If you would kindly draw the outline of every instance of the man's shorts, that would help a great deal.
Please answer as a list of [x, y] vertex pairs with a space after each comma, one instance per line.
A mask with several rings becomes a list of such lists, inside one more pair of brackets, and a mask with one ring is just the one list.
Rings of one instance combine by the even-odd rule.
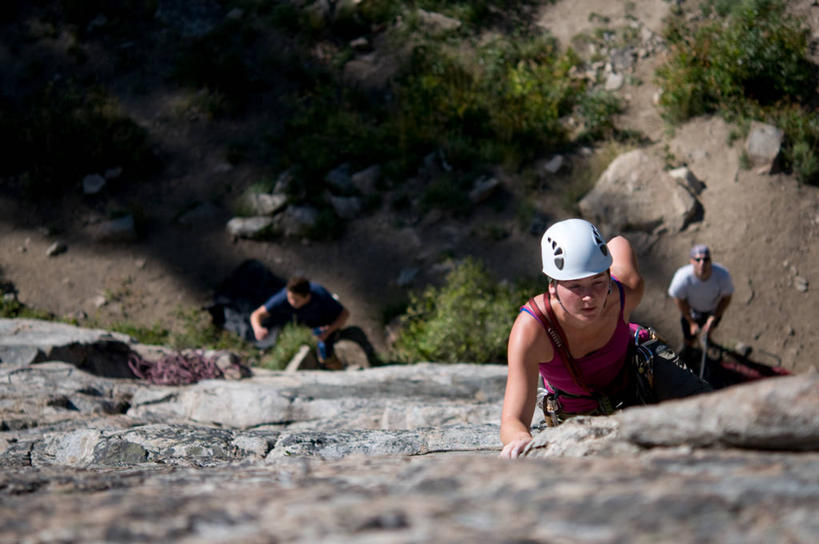
[[[702, 328], [712, 313], [708, 312], [699, 312], [692, 310], [691, 315], [692, 319]], [[690, 325], [688, 321], [685, 317], [681, 317], [681, 325], [684, 339], [687, 341], [694, 340], [695, 336], [690, 333]], [[713, 325], [718, 325], [721, 318], [715, 318]]]

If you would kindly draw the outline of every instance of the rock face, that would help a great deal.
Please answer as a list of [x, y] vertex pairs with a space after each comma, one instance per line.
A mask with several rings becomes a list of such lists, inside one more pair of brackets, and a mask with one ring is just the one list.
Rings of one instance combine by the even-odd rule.
[[583, 215], [606, 232], [642, 231], [650, 232], [661, 227], [675, 233], [682, 230], [698, 212], [698, 202], [688, 189], [676, 181], [669, 172], [665, 171], [663, 161], [643, 150], [635, 150], [616, 157], [601, 176], [595, 186], [579, 203], [579, 208]]
[[[0, 333], [0, 542], [445, 542], [615, 542], [679, 540], [685, 542], [812, 542], [819, 530], [819, 375], [814, 373], [771, 379], [673, 403], [627, 410], [607, 418], [576, 418], [557, 428], [538, 429], [542, 419], [535, 420], [535, 439], [521, 461], [500, 460], [498, 432], [506, 369], [501, 365], [431, 364], [385, 366], [356, 371], [255, 372], [251, 378], [235, 381], [212, 380], [181, 387], [163, 387], [111, 375], [101, 354], [115, 340], [122, 351], [151, 352], [120, 335], [28, 320], [1, 320]], [[97, 365], [78, 368], [94, 354]], [[54, 356], [70, 352], [70, 362]]]

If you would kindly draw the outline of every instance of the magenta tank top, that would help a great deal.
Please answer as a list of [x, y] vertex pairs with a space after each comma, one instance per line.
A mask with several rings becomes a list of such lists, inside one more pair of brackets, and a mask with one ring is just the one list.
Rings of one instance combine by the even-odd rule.
[[[575, 364], [582, 376], [585, 385], [596, 392], [615, 393], [611, 388], [623, 366], [627, 350], [632, 334], [627, 323], [623, 320], [624, 293], [622, 285], [615, 280], [620, 296], [620, 307], [617, 325], [611, 337], [605, 345], [585, 356], [574, 360]], [[547, 389], [554, 394], [555, 388], [572, 395], [584, 396], [587, 398], [576, 398], [561, 396], [560, 401], [564, 410], [570, 413], [588, 412], [597, 408], [597, 401], [592, 398], [578, 386], [567, 369], [561, 352], [555, 347], [553, 360], [539, 363], [539, 373], [543, 378]]]

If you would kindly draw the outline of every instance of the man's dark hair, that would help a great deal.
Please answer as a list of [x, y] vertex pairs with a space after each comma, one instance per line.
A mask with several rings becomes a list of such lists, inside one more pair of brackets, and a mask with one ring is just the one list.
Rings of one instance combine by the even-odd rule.
[[286, 286], [287, 290], [299, 296], [304, 297], [310, 294], [310, 283], [308, 279], [302, 276], [292, 276], [287, 282]]

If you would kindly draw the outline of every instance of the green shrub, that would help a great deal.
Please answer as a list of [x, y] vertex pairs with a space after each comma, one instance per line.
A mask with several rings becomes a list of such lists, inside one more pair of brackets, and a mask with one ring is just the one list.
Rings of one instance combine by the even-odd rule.
[[271, 6], [268, 16], [268, 19], [274, 27], [278, 29], [295, 33], [299, 31], [301, 21], [297, 7], [289, 2], [282, 2]]
[[611, 137], [615, 132], [614, 116], [622, 112], [623, 108], [622, 102], [617, 96], [605, 91], [597, 89], [582, 95], [577, 109], [584, 122], [584, 129], [581, 139], [596, 140]]
[[413, 3], [419, 8], [434, 12], [438, 12], [457, 19], [466, 25], [478, 28], [497, 25], [502, 21], [500, 14], [505, 19], [511, 19], [506, 23], [511, 25], [521, 22], [517, 20], [525, 6], [535, 4], [532, 0], [421, 0]]
[[288, 323], [281, 329], [275, 345], [270, 351], [261, 358], [258, 366], [273, 370], [283, 370], [302, 345], [306, 345], [314, 349], [316, 345], [316, 338], [312, 333], [311, 329], [305, 326], [292, 323]]
[[[328, 58], [319, 64], [313, 56], [291, 63], [282, 58], [276, 61], [284, 69], [292, 63], [297, 88], [287, 101], [291, 113], [281, 133], [269, 142], [282, 157], [283, 167], [296, 167], [308, 194], [323, 192], [325, 172], [344, 162], [363, 167], [370, 164], [373, 156], [380, 156], [385, 175], [394, 180], [413, 176], [424, 156], [439, 150], [457, 172], [469, 172], [484, 165], [501, 163], [512, 168], [541, 155], [562, 149], [573, 142], [563, 120], [574, 112], [588, 128], [586, 140], [607, 136], [619, 107], [617, 101], [600, 93], [585, 97], [585, 81], [569, 77], [569, 70], [582, 62], [572, 50], [561, 52], [555, 39], [522, 20], [514, 32], [496, 32], [488, 39], [476, 29], [485, 23], [501, 25], [521, 17], [526, 2], [494, 2], [424, 1], [411, 6], [460, 18], [466, 25], [460, 30], [440, 38], [411, 32], [411, 21], [400, 2], [372, 0], [359, 3], [355, 16], [371, 25], [391, 24], [400, 12], [404, 18], [403, 30], [387, 34], [413, 46], [385, 94], [351, 89], [341, 81], [335, 61]], [[463, 191], [455, 177], [429, 190], [451, 196]], [[311, 66], [307, 69], [295, 74], [297, 66]]]
[[317, 87], [293, 100], [290, 105], [295, 112], [286, 123], [284, 133], [277, 143], [283, 151], [286, 163], [298, 167], [298, 176], [309, 194], [320, 193], [323, 188], [325, 173], [344, 162], [348, 162], [357, 167], [371, 164], [372, 157], [389, 154], [389, 139], [385, 138], [380, 127], [380, 117], [377, 105], [370, 105], [355, 91], [321, 83]]
[[672, 24], [667, 34], [673, 48], [670, 62], [658, 71], [659, 80], [663, 88], [662, 104], [668, 117], [675, 121], [683, 120], [695, 115], [723, 110], [735, 113], [743, 113], [749, 101], [764, 106], [780, 100], [799, 101], [811, 95], [814, 89], [814, 72], [809, 59], [808, 32], [799, 21], [786, 13], [784, 3], [779, 0], [743, 0], [730, 14], [725, 22], [709, 22], [698, 29], [686, 28], [683, 23]]
[[665, 118], [675, 124], [697, 115], [718, 113], [730, 120], [744, 123], [753, 119], [766, 121], [782, 128], [786, 136], [783, 149], [786, 164], [802, 181], [817, 182], [817, 166], [808, 149], [815, 149], [819, 138], [819, 122], [816, 111], [809, 106], [815, 91], [817, 69], [810, 61], [809, 33], [799, 20], [787, 13], [783, 0], [743, 0], [730, 6], [725, 2], [710, 2], [707, 14], [712, 6], [717, 14], [726, 16], [725, 20], [711, 20], [697, 28], [680, 17], [671, 20], [666, 30], [672, 53], [668, 62], [657, 71], [657, 79], [663, 90], [661, 101]]
[[60, 3], [67, 21], [84, 27], [93, 19], [101, 14], [108, 18], [122, 19], [127, 21], [135, 19], [140, 20], [149, 20], [153, 18], [159, 4], [158, 0], [120, 0], [116, 2], [111, 2], [104, 0], [61, 0]]
[[177, 350], [188, 349], [226, 349], [247, 355], [252, 348], [249, 343], [245, 341], [236, 334], [214, 326], [211, 315], [207, 312], [197, 308], [185, 308], [179, 307], [176, 311], [176, 318], [177, 324], [169, 330], [167, 341], [163, 343]]
[[449, 273], [443, 286], [426, 288], [420, 295], [412, 295], [406, 314], [401, 318], [402, 330], [395, 345], [393, 355], [396, 360], [404, 362], [434, 361], [445, 362], [499, 363], [505, 360], [507, 338], [518, 308], [534, 290], [531, 282], [527, 285], [511, 286], [494, 282], [483, 265], [473, 259], [466, 259]]
[[447, 158], [455, 167], [510, 159], [525, 160], [567, 144], [567, 135], [559, 119], [571, 111], [581, 84], [568, 78], [568, 69], [578, 61], [569, 53], [561, 55], [555, 41], [542, 34], [521, 34], [510, 38], [499, 37], [469, 49], [465, 44], [455, 48], [431, 42], [415, 48], [403, 76], [397, 83], [397, 118], [391, 123], [397, 139], [406, 148], [443, 149]]
[[248, 44], [254, 40], [255, 34], [252, 28], [237, 21], [228, 21], [204, 35], [182, 44], [175, 65], [173, 75], [179, 83], [198, 89], [203, 88], [208, 89], [208, 110], [214, 115], [239, 113], [243, 111], [252, 94], [263, 88], [263, 80], [254, 72], [244, 54]]
[[0, 175], [19, 176], [22, 194], [32, 197], [47, 197], [61, 194], [76, 187], [85, 175], [118, 166], [123, 168], [123, 179], [132, 179], [155, 172], [160, 163], [150, 147], [146, 131], [122, 113], [117, 103], [103, 89], [82, 87], [74, 82], [50, 83], [42, 90], [15, 103], [9, 102], [0, 104], [0, 143], [6, 151], [0, 170]]
[[396, 0], [362, 0], [358, 6], [358, 11], [362, 19], [370, 25], [380, 25], [392, 22], [401, 12], [403, 2]]
[[785, 132], [786, 139], [782, 155], [785, 168], [791, 169], [798, 178], [806, 183], [819, 184], [819, 158], [815, 152], [819, 147], [819, 112], [807, 112], [804, 108], [794, 105], [788, 108], [781, 108], [770, 113], [771, 121]]
[[802, 141], [795, 144], [790, 150], [789, 156], [793, 170], [799, 179], [812, 183], [816, 183], [819, 178], [819, 158], [816, 154], [816, 147], [812, 147], [807, 143]]
[[31, 308], [22, 303], [15, 298], [11, 298], [7, 299], [4, 297], [0, 299], [0, 317], [11, 319], [20, 318], [46, 320], [50, 321], [55, 320], [55, 316], [48, 312]]
[[[143, 344], [156, 345], [165, 345], [170, 343], [171, 332], [161, 324], [157, 323], [150, 326], [145, 326], [127, 322], [117, 322], [105, 328], [128, 335], [138, 342]], [[91, 326], [87, 324], [84, 326]]]
[[471, 205], [468, 196], [468, 192], [472, 179], [465, 176], [442, 175], [435, 178], [425, 187], [421, 197], [420, 206], [422, 212], [426, 212], [434, 208], [445, 210], [449, 210], [458, 213], [462, 213], [467, 211]]

